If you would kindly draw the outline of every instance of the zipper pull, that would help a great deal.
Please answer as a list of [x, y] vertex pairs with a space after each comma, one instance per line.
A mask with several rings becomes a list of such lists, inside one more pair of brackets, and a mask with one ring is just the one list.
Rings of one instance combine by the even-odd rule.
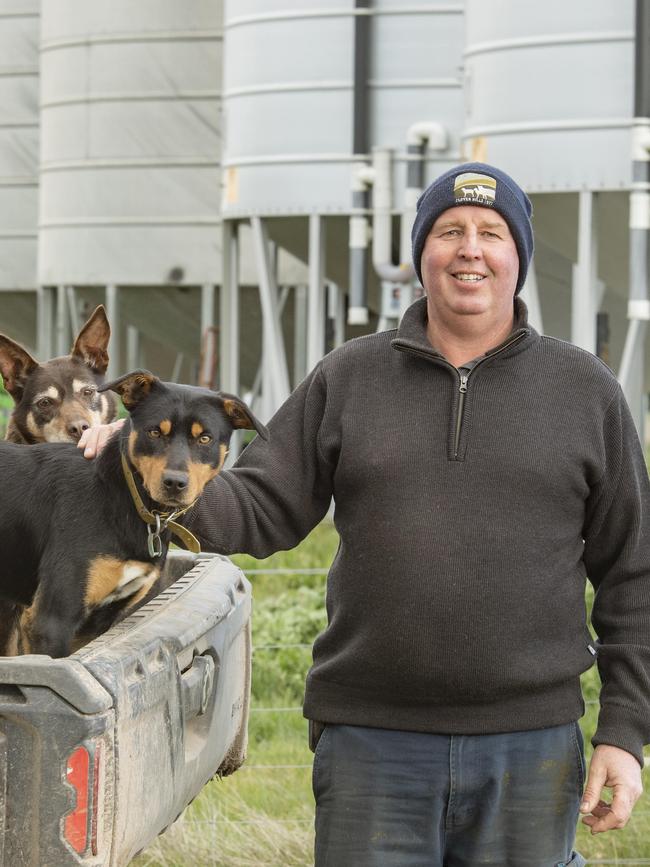
[[468, 374], [460, 376], [460, 381], [459, 390], [461, 394], [465, 394], [467, 391]]

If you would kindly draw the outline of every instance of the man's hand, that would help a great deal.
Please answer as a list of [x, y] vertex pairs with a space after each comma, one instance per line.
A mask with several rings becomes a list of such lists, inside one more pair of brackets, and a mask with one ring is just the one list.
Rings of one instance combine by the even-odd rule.
[[[595, 749], [591, 760], [588, 777], [579, 811], [585, 815], [581, 821], [591, 827], [591, 833], [595, 834], [614, 829], [621, 829], [627, 824], [634, 805], [643, 791], [641, 776], [641, 769], [637, 760], [625, 750], [610, 745], [600, 744]], [[612, 803], [608, 804], [600, 798], [603, 787], [611, 788], [613, 793]]]
[[95, 457], [102, 450], [113, 433], [120, 430], [124, 424], [125, 419], [120, 419], [112, 423], [93, 426], [83, 432], [77, 444], [77, 447], [83, 449], [84, 457], [90, 459]]

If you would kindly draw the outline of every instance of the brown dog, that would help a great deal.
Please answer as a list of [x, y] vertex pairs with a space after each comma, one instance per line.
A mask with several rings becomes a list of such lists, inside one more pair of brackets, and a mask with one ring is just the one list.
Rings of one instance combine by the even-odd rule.
[[98, 394], [108, 363], [107, 349], [110, 336], [110, 328], [104, 307], [99, 305], [79, 332], [70, 354], [40, 364], [21, 345], [0, 333], [0, 368], [5, 388], [14, 400], [15, 405], [10, 417], [6, 439], [15, 443], [32, 444], [44, 442], [77, 442], [84, 430], [91, 426], [111, 422], [116, 416], [116, 400], [112, 394]]

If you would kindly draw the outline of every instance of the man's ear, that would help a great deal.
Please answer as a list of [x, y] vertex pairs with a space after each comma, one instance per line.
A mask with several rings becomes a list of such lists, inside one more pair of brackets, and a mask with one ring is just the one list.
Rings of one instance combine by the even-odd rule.
[[21, 400], [24, 389], [24, 383], [27, 378], [38, 366], [38, 362], [21, 346], [6, 336], [0, 334], [0, 373], [3, 379], [4, 387], [17, 403]]
[[104, 374], [107, 368], [109, 359], [107, 349], [110, 337], [110, 327], [103, 304], [99, 305], [79, 332], [71, 351], [72, 356], [81, 360], [99, 374]]
[[266, 426], [259, 421], [245, 403], [240, 399], [234, 395], [220, 392], [217, 396], [234, 429], [242, 429], [255, 430], [263, 440], [269, 440], [269, 435]]
[[151, 391], [156, 385], [160, 384], [160, 380], [147, 370], [137, 370], [115, 380], [105, 384], [98, 388], [99, 392], [111, 390], [117, 393], [121, 398], [126, 409], [130, 411], [149, 395]]

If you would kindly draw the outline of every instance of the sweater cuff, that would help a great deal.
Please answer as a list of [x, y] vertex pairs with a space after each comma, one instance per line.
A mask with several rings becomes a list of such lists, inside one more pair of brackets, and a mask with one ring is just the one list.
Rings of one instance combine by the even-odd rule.
[[609, 704], [601, 707], [596, 731], [591, 742], [594, 747], [600, 744], [615, 746], [625, 750], [634, 756], [643, 769], [644, 763], [643, 746], [647, 739], [648, 720], [621, 706]]

